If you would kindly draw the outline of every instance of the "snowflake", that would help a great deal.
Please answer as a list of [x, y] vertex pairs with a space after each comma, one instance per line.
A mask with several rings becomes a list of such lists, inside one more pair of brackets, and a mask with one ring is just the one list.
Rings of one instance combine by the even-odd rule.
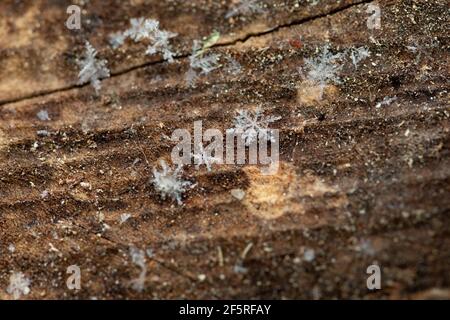
[[191, 185], [191, 182], [181, 180], [180, 176], [181, 166], [179, 166], [174, 170], [167, 166], [166, 162], [161, 159], [160, 164], [162, 168], [162, 172], [157, 171], [155, 167], [153, 170], [154, 177], [151, 181], [156, 189], [161, 195], [164, 200], [169, 196], [173, 199], [177, 201], [178, 205], [182, 205], [181, 197], [183, 192], [185, 192], [187, 187]]
[[397, 100], [397, 96], [391, 97], [386, 96], [381, 102], [377, 103], [375, 107], [378, 108], [379, 108], [384, 105], [388, 106], [389, 105], [393, 102]]
[[9, 285], [7, 289], [7, 293], [13, 296], [13, 298], [17, 300], [22, 296], [20, 295], [25, 295], [29, 294], [30, 290], [29, 285], [30, 287], [30, 280], [24, 276], [24, 274], [20, 272], [13, 272], [10, 277], [10, 280]]
[[206, 166], [208, 171], [211, 171], [211, 164], [218, 163], [220, 163], [222, 159], [215, 157], [210, 156], [204, 149], [202, 144], [200, 142], [198, 145], [198, 152], [192, 155], [194, 159], [194, 163], [196, 164], [196, 169], [197, 169], [203, 164]]
[[126, 37], [123, 32], [117, 32], [109, 35], [109, 42], [113, 49], [116, 49], [124, 44]]
[[163, 54], [163, 59], [168, 61], [170, 63], [174, 61], [173, 57], [174, 53], [172, 51], [168, 40], [178, 35], [174, 33], [157, 29], [154, 33], [153, 38], [154, 43], [147, 48], [146, 54], [151, 55], [160, 52]]
[[43, 109], [44, 110], [40, 110], [36, 115], [37, 116], [39, 120], [44, 121], [49, 121], [51, 120], [49, 116], [48, 111]]
[[200, 74], [207, 74], [212, 71], [218, 68], [219, 55], [215, 54], [210, 54], [205, 56], [197, 57], [191, 57], [190, 60], [190, 64], [191, 68], [195, 69], [199, 69], [201, 70]]
[[146, 19], [142, 17], [140, 18], [134, 18], [130, 19], [131, 27], [124, 32], [123, 34], [125, 38], [130, 38], [136, 42], [138, 42], [144, 39], [150, 38], [152, 33], [159, 29], [159, 21], [152, 19]]
[[234, 8], [228, 11], [225, 17], [227, 19], [235, 16], [240, 14], [245, 15], [253, 13], [259, 13], [263, 11], [262, 7], [261, 6], [258, 2], [260, 1], [258, 0], [241, 0], [239, 4]]
[[232, 57], [227, 57], [227, 59], [229, 63], [226, 68], [226, 71], [230, 74], [235, 76], [241, 73], [242, 71], [242, 67], [240, 63], [235, 59]]
[[197, 81], [198, 77], [197, 73], [194, 69], [190, 68], [187, 72], [185, 76], [185, 79], [189, 87], [190, 86], [194, 86], [196, 81]]
[[370, 56], [370, 51], [365, 47], [360, 47], [358, 48], [354, 48], [350, 50], [350, 57], [355, 68], [356, 69], [359, 62], [366, 58]]
[[172, 62], [174, 61], [173, 56], [175, 55], [170, 46], [169, 40], [178, 34], [164, 30], [160, 30], [159, 21], [152, 19], [147, 19], [142, 17], [140, 18], [134, 18], [130, 19], [130, 28], [122, 33], [118, 32], [110, 35], [110, 44], [115, 49], [123, 45], [126, 38], [130, 38], [135, 42], [139, 42], [143, 40], [148, 39], [150, 43], [146, 51], [146, 55], [152, 55], [159, 52], [163, 54], [163, 59]]
[[84, 58], [80, 61], [78, 63], [81, 69], [78, 76], [79, 78], [78, 84], [84, 84], [90, 82], [97, 94], [101, 87], [100, 79], [106, 78], [110, 76], [110, 72], [106, 65], [108, 60], [98, 60], [96, 57], [98, 52], [92, 46], [89, 42], [85, 42], [85, 48], [86, 50], [84, 54]]
[[201, 41], [195, 40], [193, 45], [192, 52], [191, 56], [189, 57], [190, 67], [186, 75], [186, 80], [191, 86], [198, 77], [197, 70], [199, 70], [201, 74], [207, 74], [216, 69], [220, 67], [219, 63], [220, 55], [216, 54], [204, 54], [205, 50], [201, 49]]
[[236, 132], [241, 135], [245, 142], [245, 145], [248, 146], [255, 141], [258, 137], [267, 141], [275, 142], [272, 132], [268, 127], [270, 123], [281, 119], [281, 117], [263, 117], [261, 113], [262, 113], [260, 108], [257, 108], [254, 115], [250, 114], [245, 110], [240, 110], [234, 120], [234, 128], [231, 128], [232, 132]]
[[313, 58], [306, 58], [304, 62], [304, 67], [299, 70], [303, 75], [303, 71], [307, 71], [306, 79], [320, 86], [321, 91], [319, 96], [322, 96], [323, 90], [325, 86], [329, 83], [340, 83], [340, 79], [337, 74], [342, 68], [342, 64], [337, 63], [343, 57], [342, 53], [332, 54], [329, 50], [328, 46], [324, 46], [321, 51], [321, 54]]
[[132, 288], [137, 291], [140, 292], [144, 291], [147, 269], [145, 255], [144, 251], [135, 247], [130, 247], [130, 255], [134, 264], [138, 266], [141, 270], [140, 274], [138, 278], [133, 280], [132, 283]]
[[307, 79], [316, 83], [321, 84], [325, 84], [331, 82], [339, 83], [340, 80], [336, 73], [342, 68], [342, 65], [338, 64], [337, 61], [342, 58], [342, 54], [340, 53], [334, 55], [329, 52], [328, 46], [325, 46], [322, 50], [321, 54], [314, 58], [305, 58], [305, 68], [308, 72]]

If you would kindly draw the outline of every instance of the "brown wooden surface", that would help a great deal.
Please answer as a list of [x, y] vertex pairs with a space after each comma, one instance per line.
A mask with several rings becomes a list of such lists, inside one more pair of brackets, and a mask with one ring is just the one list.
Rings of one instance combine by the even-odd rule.
[[[90, 1], [83, 5], [83, 30], [70, 32], [64, 25], [68, 1], [5, 1], [0, 2], [0, 299], [12, 298], [5, 292], [11, 271], [21, 271], [31, 279], [31, 293], [24, 298], [213, 298], [411, 298], [450, 297], [450, 206], [448, 12], [448, 1], [379, 1], [382, 12], [382, 30], [368, 30], [366, 25], [368, 1], [307, 1], [266, 1], [267, 12], [229, 20], [223, 18], [232, 4], [228, 1]], [[214, 166], [213, 172], [187, 167], [184, 176], [198, 185], [186, 194], [183, 207], [161, 199], [148, 181], [159, 159], [169, 159], [173, 144], [162, 137], [179, 128], [192, 129], [194, 121], [202, 119], [204, 128], [230, 128], [237, 109], [251, 109], [261, 104], [268, 114], [283, 118], [273, 126], [280, 129], [281, 168], [275, 176], [264, 176], [252, 166]], [[313, 101], [307, 96], [298, 67], [328, 41], [335, 52], [366, 45], [373, 54], [356, 68], [346, 64], [341, 73], [342, 83], [327, 87], [323, 101]], [[180, 55], [172, 65], [162, 62], [159, 56], [143, 56], [144, 45], [128, 43], [115, 52], [107, 45], [107, 34], [127, 28], [129, 18], [143, 16], [159, 19], [162, 28], [179, 33], [173, 44]], [[194, 89], [184, 82], [192, 41], [209, 35], [215, 29], [222, 35], [211, 51], [236, 59], [243, 67], [239, 75], [227, 74], [225, 66], [202, 77]], [[86, 39], [99, 49], [99, 56], [108, 60], [113, 76], [103, 81], [101, 95], [96, 97], [91, 86], [76, 86], [78, 69], [75, 60], [81, 53]], [[147, 261], [146, 289], [139, 294], [129, 284], [140, 272], [129, 256], [130, 245], [155, 252]], [[366, 268], [375, 262], [382, 267], [382, 291], [368, 292]], [[66, 268], [75, 263], [82, 271], [82, 291], [76, 292], [66, 290]], [[397, 96], [397, 102], [379, 109], [374, 106], [386, 96]], [[302, 259], [305, 249], [314, 249], [315, 258], [311, 263]], [[238, 187], [247, 193], [241, 202], [229, 192]], [[242, 263], [248, 273], [235, 272], [248, 245], [252, 244]], [[35, 114], [45, 108], [52, 121], [40, 121]], [[133, 215], [125, 224], [118, 224], [122, 213]], [[414, 43], [421, 46], [416, 54], [406, 48]], [[36, 131], [47, 130], [51, 135], [41, 138]], [[302, 48], [291, 45], [301, 35]], [[370, 250], [360, 250], [362, 243], [370, 243]], [[83, 188], [79, 182], [88, 182], [92, 189]], [[40, 195], [45, 189], [50, 193], [44, 200]], [[111, 229], [103, 229], [102, 216]], [[14, 243], [15, 252], [7, 250]]]

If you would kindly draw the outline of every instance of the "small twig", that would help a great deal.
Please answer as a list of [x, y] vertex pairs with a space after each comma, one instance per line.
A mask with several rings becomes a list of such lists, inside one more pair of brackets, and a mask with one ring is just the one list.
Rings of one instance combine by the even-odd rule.
[[253, 243], [251, 241], [245, 248], [241, 254], [241, 260], [244, 261], [248, 253], [251, 249], [253, 247]]
[[221, 267], [223, 267], [224, 263], [223, 257], [223, 253], [221, 248], [219, 245], [217, 248], [218, 258], [220, 268]]

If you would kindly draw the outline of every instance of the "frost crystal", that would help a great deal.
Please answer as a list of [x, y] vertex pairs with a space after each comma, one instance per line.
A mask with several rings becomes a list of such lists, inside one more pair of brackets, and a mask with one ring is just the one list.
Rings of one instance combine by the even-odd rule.
[[212, 71], [218, 68], [219, 55], [215, 54], [208, 54], [210, 55], [200, 56], [201, 57], [195, 56], [190, 58], [190, 64], [191, 68], [195, 69], [199, 69], [201, 70], [200, 74], [207, 74]]
[[117, 32], [109, 35], [109, 42], [113, 49], [117, 49], [118, 47], [122, 46], [126, 38], [124, 34], [121, 32]]
[[10, 277], [10, 280], [9, 285], [7, 289], [7, 293], [13, 296], [13, 298], [17, 300], [18, 299], [23, 295], [25, 295], [29, 294], [30, 290], [29, 285], [30, 287], [30, 280], [24, 276], [24, 274], [20, 272], [13, 272]]
[[246, 146], [249, 146], [252, 142], [256, 141], [258, 137], [267, 141], [275, 142], [274, 137], [272, 131], [268, 127], [270, 123], [281, 119], [281, 117], [263, 117], [261, 113], [262, 113], [260, 108], [257, 108], [254, 114], [249, 114], [248, 110], [240, 110], [234, 120], [234, 128], [232, 128], [232, 131], [242, 135], [241, 136], [244, 140]]
[[126, 222], [131, 216], [131, 215], [127, 213], [124, 213], [120, 215], [120, 224], [122, 224]]
[[145, 255], [144, 251], [135, 247], [130, 247], [130, 255], [134, 264], [141, 268], [141, 270], [140, 274], [138, 278], [133, 280], [132, 283], [132, 288], [137, 291], [140, 292], [144, 291], [147, 269]]
[[220, 158], [210, 156], [204, 149], [202, 144], [200, 143], [199, 142], [198, 148], [198, 152], [192, 155], [194, 159], [194, 163], [196, 164], [196, 169], [197, 169], [203, 164], [206, 166], [208, 171], [211, 171], [211, 164], [218, 163], [222, 162]]
[[241, 73], [242, 71], [242, 67], [240, 63], [235, 59], [231, 57], [227, 57], [227, 59], [229, 63], [226, 68], [226, 71], [230, 74], [235, 76]]
[[374, 107], [379, 108], [384, 105], [389, 105], [393, 102], [397, 100], [397, 96], [393, 96], [395, 97], [383, 97], [385, 98]]
[[261, 1], [257, 0], [241, 0], [239, 4], [234, 8], [228, 11], [225, 17], [227, 19], [235, 16], [240, 14], [245, 15], [253, 13], [259, 13], [263, 11], [263, 10], [259, 3]]
[[357, 48], [354, 48], [350, 50], [350, 57], [355, 68], [356, 69], [357, 69], [358, 63], [366, 58], [370, 56], [370, 51], [365, 47], [361, 47]]
[[180, 175], [181, 167], [179, 166], [174, 170], [167, 166], [166, 162], [161, 159], [160, 164], [162, 168], [162, 172], [157, 171], [155, 167], [153, 170], [154, 177], [151, 181], [156, 189], [161, 195], [164, 201], [168, 196], [177, 201], [178, 205], [182, 205], [181, 197], [183, 192], [185, 192], [187, 187], [191, 185], [191, 182], [181, 180]]
[[98, 52], [92, 46], [89, 42], [85, 42], [85, 48], [86, 50], [84, 54], [84, 58], [80, 61], [78, 63], [81, 69], [78, 76], [79, 78], [78, 84], [84, 84], [90, 82], [97, 94], [101, 87], [100, 79], [106, 78], [110, 76], [110, 72], [106, 65], [108, 60], [98, 60], [96, 57]]
[[146, 51], [146, 55], [152, 55], [159, 52], [163, 54], [163, 59], [173, 63], [174, 54], [168, 40], [178, 35], [175, 33], [159, 29], [159, 21], [152, 19], [141, 18], [140, 18], [134, 18], [130, 19], [131, 27], [122, 33], [118, 32], [110, 35], [110, 44], [115, 49], [122, 45], [127, 37], [138, 43], [143, 40], [148, 39], [150, 43]]
[[170, 63], [174, 61], [173, 57], [174, 53], [172, 51], [168, 40], [178, 35], [174, 33], [157, 29], [154, 33], [153, 38], [154, 43], [147, 48], [146, 54], [151, 55], [160, 52], [163, 54], [163, 59], [168, 61]]
[[41, 110], [35, 115], [37, 116], [39, 120], [44, 121], [48, 121], [52, 120], [50, 118], [47, 110]]
[[337, 74], [341, 69], [342, 65], [338, 63], [338, 60], [342, 58], [342, 54], [340, 53], [334, 55], [329, 51], [328, 46], [323, 46], [321, 54], [314, 58], [306, 58], [305, 61], [303, 70], [307, 69], [307, 80], [309, 80], [324, 87], [329, 82], [339, 83], [340, 80]]
[[138, 42], [146, 38], [150, 38], [152, 33], [159, 29], [159, 21], [151, 19], [146, 19], [142, 17], [140, 18], [134, 18], [130, 19], [131, 27], [124, 32], [123, 34], [125, 38], [130, 38], [136, 42]]
[[212, 71], [220, 67], [219, 62], [220, 55], [216, 54], [204, 54], [205, 50], [201, 49], [201, 41], [195, 40], [193, 45], [192, 52], [191, 56], [189, 58], [190, 64], [190, 68], [186, 75], [186, 81], [191, 85], [193, 85], [198, 76], [197, 71], [200, 71], [200, 74], [207, 74]]

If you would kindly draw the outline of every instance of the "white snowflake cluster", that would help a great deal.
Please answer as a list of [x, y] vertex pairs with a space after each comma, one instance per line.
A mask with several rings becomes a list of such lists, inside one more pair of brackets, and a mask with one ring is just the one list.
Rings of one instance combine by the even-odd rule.
[[147, 19], [142, 17], [140, 18], [134, 18], [130, 19], [130, 28], [123, 32], [114, 33], [110, 35], [110, 44], [115, 49], [121, 46], [128, 37], [135, 42], [139, 42], [143, 40], [148, 39], [150, 43], [146, 51], [146, 55], [152, 55], [160, 52], [163, 56], [163, 59], [173, 63], [175, 54], [172, 50], [169, 40], [177, 36], [177, 33], [169, 32], [170, 31], [160, 30], [159, 21], [152, 19]]
[[318, 55], [312, 58], [305, 58], [304, 62], [304, 66], [299, 69], [299, 70], [302, 75], [306, 72], [306, 80], [318, 85], [320, 89], [320, 97], [322, 97], [323, 91], [326, 85], [331, 83], [340, 84], [341, 80], [338, 74], [343, 67], [346, 54], [348, 54], [356, 70], [357, 69], [358, 63], [371, 55], [369, 51], [366, 47], [353, 48], [344, 52], [334, 54], [329, 51], [329, 46], [325, 45], [320, 51]]
[[78, 63], [81, 69], [78, 75], [78, 84], [84, 84], [90, 82], [94, 88], [97, 94], [101, 88], [101, 84], [100, 80], [106, 78], [110, 77], [110, 71], [107, 66], [107, 60], [101, 60], [97, 59], [97, 52], [93, 46], [89, 42], [85, 42], [85, 51], [82, 59]]
[[360, 62], [370, 56], [370, 51], [365, 47], [361, 47], [357, 48], [354, 48], [350, 49], [349, 54], [351, 60], [353, 65], [354, 65], [355, 69], [357, 69], [359, 62]]
[[7, 287], [7, 293], [13, 296], [13, 298], [17, 300], [18, 299], [23, 295], [25, 295], [29, 294], [30, 290], [29, 286], [30, 286], [31, 281], [27, 278], [25, 276], [22, 272], [13, 272], [10, 277], [8, 289]]
[[190, 86], [194, 85], [198, 77], [198, 71], [201, 74], [207, 74], [216, 69], [220, 67], [219, 62], [220, 58], [220, 54], [205, 54], [205, 50], [203, 49], [200, 41], [194, 40], [191, 57], [189, 57], [190, 67], [186, 75], [186, 80]]
[[228, 11], [226, 15], [225, 16], [226, 19], [233, 17], [237, 15], [246, 15], [254, 13], [260, 13], [264, 10], [263, 9], [260, 3], [262, 1], [258, 0], [241, 0], [239, 4], [235, 7]]
[[282, 117], [264, 117], [262, 114], [261, 108], [257, 108], [254, 114], [250, 113], [246, 110], [239, 110], [237, 115], [234, 120], [234, 128], [230, 129], [235, 133], [240, 134], [244, 140], [246, 147], [250, 145], [259, 138], [268, 141], [275, 142], [274, 137], [272, 131], [268, 128], [269, 124], [278, 120]]
[[179, 166], [174, 170], [168, 166], [164, 160], [161, 160], [160, 163], [162, 170], [160, 173], [155, 167], [153, 170], [153, 178], [151, 181], [155, 188], [161, 195], [164, 200], [168, 197], [171, 197], [172, 199], [177, 201], [178, 205], [182, 204], [181, 196], [191, 184], [191, 182], [182, 180], [180, 176], [181, 174], [181, 166]]
[[204, 164], [207, 168], [208, 171], [211, 171], [211, 165], [215, 163], [219, 163], [223, 160], [222, 159], [217, 157], [213, 157], [207, 153], [204, 149], [203, 145], [199, 142], [197, 153], [193, 154], [194, 162], [196, 166], [197, 171], [199, 167]]

